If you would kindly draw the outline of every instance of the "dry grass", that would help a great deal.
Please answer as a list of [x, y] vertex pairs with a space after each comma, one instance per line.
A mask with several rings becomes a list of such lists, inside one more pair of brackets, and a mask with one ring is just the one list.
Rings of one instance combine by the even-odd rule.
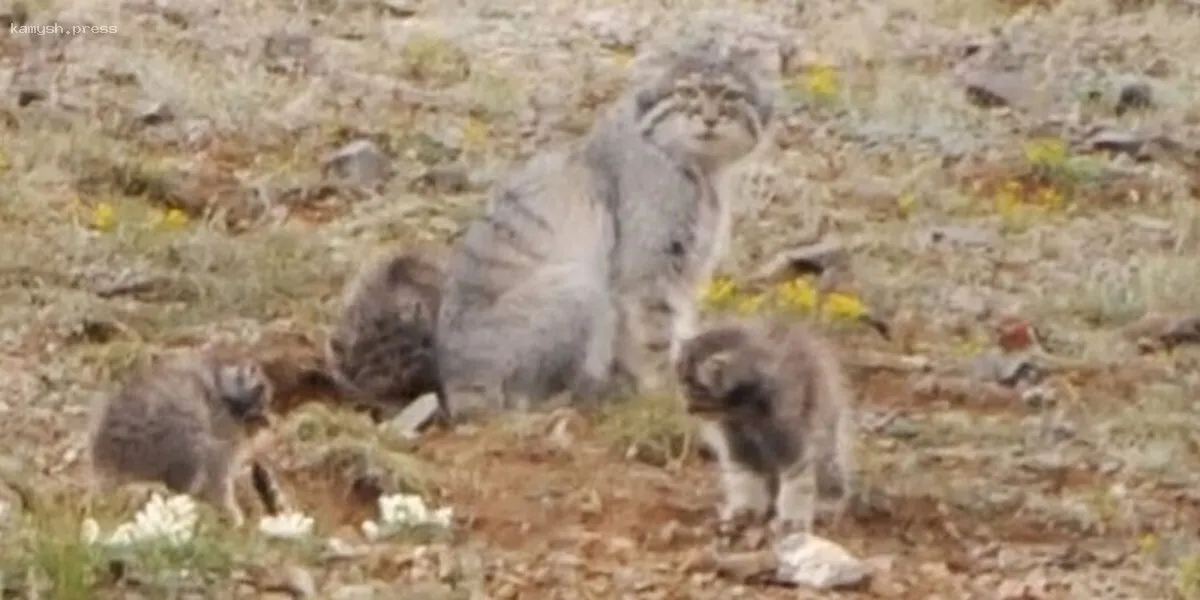
[[[1035, 404], [1004, 396], [921, 392], [929, 375], [861, 365], [853, 369], [868, 429], [859, 445], [861, 479], [870, 502], [856, 522], [830, 534], [860, 554], [894, 554], [901, 565], [872, 584], [875, 593], [917, 598], [1029, 586], [1035, 597], [1200, 597], [1200, 549], [1179, 534], [1199, 525], [1195, 350], [1140, 356], [1120, 328], [1150, 313], [1200, 309], [1197, 129], [1200, 124], [1200, 19], [1189, 2], [890, 0], [868, 3], [707, 0], [693, 8], [602, 1], [530, 7], [514, 2], [425, 5], [406, 16], [400, 2], [193, 2], [166, 10], [149, 3], [26, 2], [30, 23], [118, 25], [118, 33], [77, 36], [17, 34], [0, 38], [0, 71], [14, 78], [0, 116], [0, 237], [0, 399], [12, 487], [34, 492], [31, 507], [9, 492], [0, 570], [6, 590], [64, 599], [120, 594], [97, 551], [78, 544], [71, 455], [86, 406], [140, 359], [166, 348], [221, 338], [267, 346], [275, 333], [319, 338], [347, 273], [383, 243], [449, 240], [478, 208], [488, 181], [538, 146], [578, 135], [624, 82], [633, 45], [699, 7], [761, 13], [799, 44], [782, 84], [786, 103], [768, 180], [738, 227], [733, 279], [823, 220], [853, 247], [853, 282], [819, 307], [811, 279], [758, 288], [727, 282], [706, 292], [713, 311], [787, 310], [819, 317], [855, 365], [871, 354], [929, 356], [940, 378], [994, 344], [996, 318], [1012, 314], [1034, 323], [1063, 366], [1049, 375], [1054, 402]], [[496, 424], [474, 433], [433, 436], [416, 447], [342, 411], [306, 406], [288, 417], [273, 459], [322, 532], [352, 539], [378, 491], [414, 490], [453, 504], [465, 521], [455, 539], [435, 541], [413, 559], [415, 541], [397, 540], [335, 569], [312, 553], [211, 527], [193, 556], [148, 555], [133, 562], [145, 596], [183, 597], [196, 586], [233, 576], [267, 580], [285, 564], [303, 564], [325, 589], [368, 584], [381, 591], [420, 584], [433, 598], [485, 587], [494, 598], [582, 589], [600, 597], [657, 590], [664, 597], [734, 597], [736, 586], [672, 573], [689, 552], [707, 543], [714, 492], [708, 466], [682, 454], [689, 423], [670, 397], [616, 406], [562, 442], [537, 425]], [[1016, 107], [987, 109], [969, 102], [951, 71], [972, 43], [983, 43], [971, 63], [1016, 66], [1029, 85]], [[389, 157], [393, 173], [380, 187], [333, 181], [321, 169], [325, 156], [356, 139], [370, 139]], [[1096, 123], [1177, 140], [1145, 150], [1148, 162], [1085, 149], [1084, 134]], [[1152, 85], [1153, 105], [1116, 114], [1120, 83], [1132, 75]], [[432, 166], [465, 165], [467, 184], [444, 189], [416, 184]], [[896, 337], [885, 342], [855, 320], [864, 309], [891, 322]], [[156, 101], [168, 105], [173, 118], [149, 124], [142, 113]], [[1000, 52], [990, 31], [998, 26], [1009, 45]], [[184, 580], [169, 579], [182, 563], [192, 571]]]

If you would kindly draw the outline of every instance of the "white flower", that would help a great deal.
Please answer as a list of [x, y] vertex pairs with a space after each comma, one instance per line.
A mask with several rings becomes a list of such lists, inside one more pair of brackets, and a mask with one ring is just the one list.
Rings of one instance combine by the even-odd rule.
[[381, 531], [379, 525], [375, 522], [371, 520], [366, 520], [361, 525], [361, 529], [367, 540], [372, 541], [380, 539], [381, 535]]
[[379, 515], [385, 526], [420, 526], [420, 524], [436, 524], [441, 527], [449, 527], [454, 515], [454, 509], [447, 507], [431, 511], [422, 499], [414, 494], [393, 494], [379, 498]]
[[284, 539], [299, 539], [310, 535], [314, 525], [313, 518], [300, 512], [289, 512], [278, 515], [263, 517], [258, 523], [258, 531], [269, 537]]
[[452, 524], [453, 518], [453, 507], [443, 507], [434, 511], [431, 516], [430, 521], [442, 527], [448, 527]]
[[81, 527], [81, 533], [80, 535], [82, 543], [89, 545], [96, 543], [100, 537], [100, 527], [98, 523], [95, 519], [89, 517], [83, 520]]
[[[156, 493], [150, 500], [135, 516], [132, 522], [121, 523], [105, 542], [109, 545], [123, 545], [150, 540], [162, 540], [174, 545], [181, 545], [191, 540], [198, 520], [197, 508], [193, 499], [186, 495], [177, 495], [167, 499]], [[98, 537], [99, 526], [95, 525], [95, 530]], [[90, 526], [85, 523], [85, 529]]]

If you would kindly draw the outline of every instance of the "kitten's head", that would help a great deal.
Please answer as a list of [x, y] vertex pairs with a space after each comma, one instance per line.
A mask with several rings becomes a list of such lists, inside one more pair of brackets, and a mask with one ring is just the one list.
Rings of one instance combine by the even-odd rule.
[[435, 381], [434, 365], [433, 314], [426, 306], [412, 305], [394, 312], [384, 312], [360, 315], [357, 319], [343, 324], [332, 332], [325, 345], [327, 370], [342, 388], [352, 393], [403, 403], [428, 390]]
[[683, 392], [687, 412], [701, 417], [719, 419], [744, 418], [770, 414], [771, 406], [771, 391], [759, 367], [768, 357], [746, 330], [738, 327], [723, 327], [709, 330], [685, 342], [675, 367]]
[[215, 381], [217, 392], [227, 408], [234, 417], [248, 425], [263, 426], [269, 424], [268, 411], [273, 391], [272, 385], [258, 361], [245, 360], [218, 365], [215, 372]]
[[721, 169], [736, 162], [751, 153], [763, 137], [773, 117], [773, 100], [744, 54], [723, 48], [712, 41], [693, 42], [674, 51], [664, 51], [661, 57], [648, 58], [634, 93], [638, 128], [644, 137], [673, 154], [695, 162], [709, 170]]

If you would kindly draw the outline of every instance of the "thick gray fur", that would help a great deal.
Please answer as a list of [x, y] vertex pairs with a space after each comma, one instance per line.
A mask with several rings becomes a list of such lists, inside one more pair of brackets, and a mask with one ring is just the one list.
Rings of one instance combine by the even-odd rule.
[[609, 257], [613, 249], [614, 234], [606, 181], [590, 168], [582, 146], [539, 154], [495, 188], [482, 216], [471, 223], [448, 264], [436, 333], [437, 359], [443, 387], [443, 408], [452, 421], [504, 409], [526, 409], [547, 398], [567, 390], [589, 400], [608, 394], [602, 389], [610, 378], [617, 316], [608, 287]]
[[773, 510], [778, 523], [787, 528], [811, 528], [818, 503], [832, 503], [839, 517], [850, 497], [852, 484], [853, 400], [834, 351], [827, 341], [801, 323], [764, 320], [744, 320], [713, 327], [685, 343], [676, 369], [689, 411], [701, 419], [702, 436], [716, 455], [726, 499], [719, 513], [723, 521], [764, 517]]
[[378, 419], [389, 418], [422, 395], [439, 390], [434, 341], [434, 330], [440, 299], [444, 267], [441, 257], [430, 251], [403, 248], [386, 251], [370, 261], [347, 283], [343, 296], [341, 312], [325, 346], [326, 362], [335, 381]]
[[[258, 363], [248, 359], [220, 358], [206, 352], [168, 357], [133, 374], [123, 386], [96, 407], [89, 437], [88, 456], [91, 470], [85, 506], [89, 513], [95, 494], [128, 483], [161, 483], [173, 492], [192, 495], [221, 509], [234, 525], [242, 525], [245, 517], [234, 496], [234, 480], [254, 450], [253, 438], [269, 424], [267, 415], [273, 389]], [[279, 499], [263, 499], [264, 503], [277, 504]], [[254, 470], [266, 472], [260, 464]]]
[[720, 177], [745, 158], [762, 142], [774, 115], [774, 95], [746, 55], [734, 53], [710, 40], [698, 40], [644, 57], [633, 87], [592, 134], [591, 144], [614, 177], [618, 230], [613, 279], [625, 326], [619, 369], [630, 369], [643, 387], [647, 376], [668, 366], [678, 356], [680, 341], [694, 335], [697, 321], [697, 295], [730, 245], [732, 213], [731, 199], [718, 193]]
[[494, 190], [483, 215], [470, 225], [448, 265], [435, 337], [446, 411], [453, 417], [505, 409], [527, 408], [566, 390], [581, 400], [595, 402], [635, 391], [645, 384], [647, 351], [677, 351], [678, 340], [689, 336], [695, 323], [695, 295], [728, 244], [730, 213], [727, 199], [717, 197], [715, 181], [726, 168], [753, 151], [772, 115], [771, 105], [752, 74], [715, 45], [694, 43], [647, 62], [634, 85], [581, 142], [537, 155]]

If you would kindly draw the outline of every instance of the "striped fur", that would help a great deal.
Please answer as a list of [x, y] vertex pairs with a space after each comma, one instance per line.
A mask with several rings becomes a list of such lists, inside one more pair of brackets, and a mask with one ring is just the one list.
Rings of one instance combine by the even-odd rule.
[[731, 218], [728, 203], [716, 194], [715, 177], [754, 149], [771, 116], [770, 104], [747, 70], [713, 46], [695, 44], [647, 70], [584, 139], [566, 149], [543, 152], [495, 188], [483, 215], [475, 220], [459, 242], [447, 270], [435, 338], [445, 406], [451, 417], [535, 405], [560, 392], [571, 390], [578, 399], [597, 401], [644, 387], [646, 352], [677, 347], [677, 340], [690, 336], [695, 323], [696, 287], [709, 277], [727, 242]]
[[720, 512], [723, 521], [765, 516], [773, 509], [778, 523], [786, 528], [800, 527], [811, 530], [818, 502], [834, 502], [836, 514], [840, 515], [850, 494], [852, 463], [852, 397], [830, 344], [802, 324], [756, 320], [715, 326], [685, 343], [676, 368], [689, 412], [700, 418], [702, 437], [716, 455], [726, 497]]
[[[88, 454], [91, 472], [85, 506], [89, 513], [95, 494], [128, 483], [161, 483], [173, 492], [190, 494], [223, 510], [235, 526], [244, 523], [244, 515], [234, 496], [234, 480], [247, 460], [252, 458], [258, 436], [269, 424], [267, 413], [274, 388], [256, 361], [199, 352], [166, 358], [135, 373], [118, 391], [96, 407], [89, 437]], [[280, 504], [277, 489], [271, 498], [261, 497], [268, 510]], [[264, 466], [255, 462], [256, 477], [271, 477]]]
[[[616, 178], [618, 231], [614, 279], [626, 331], [621, 336], [622, 369], [632, 370], [643, 383], [649, 373], [669, 371], [669, 362], [678, 356], [680, 342], [696, 332], [698, 288], [706, 283], [731, 242], [732, 210], [730, 199], [718, 193], [722, 176], [760, 145], [772, 119], [774, 98], [748, 63], [715, 44], [702, 40], [648, 57], [635, 77], [636, 85], [594, 133], [592, 143], [610, 162]], [[628, 365], [644, 365], [639, 370]]]
[[578, 397], [593, 399], [604, 395], [611, 367], [617, 315], [608, 288], [609, 258], [614, 242], [613, 220], [608, 205], [607, 183], [590, 166], [581, 146], [540, 153], [495, 188], [483, 214], [470, 224], [448, 264], [436, 332], [437, 359], [443, 386], [443, 408], [453, 421], [503, 409], [525, 409], [568, 389]]
[[372, 260], [347, 284], [343, 297], [341, 314], [330, 335], [325, 347], [326, 360], [330, 372], [339, 385], [380, 420], [391, 416], [425, 393], [437, 392], [438, 384], [433, 337], [445, 261], [436, 252], [404, 248], [385, 251]]

